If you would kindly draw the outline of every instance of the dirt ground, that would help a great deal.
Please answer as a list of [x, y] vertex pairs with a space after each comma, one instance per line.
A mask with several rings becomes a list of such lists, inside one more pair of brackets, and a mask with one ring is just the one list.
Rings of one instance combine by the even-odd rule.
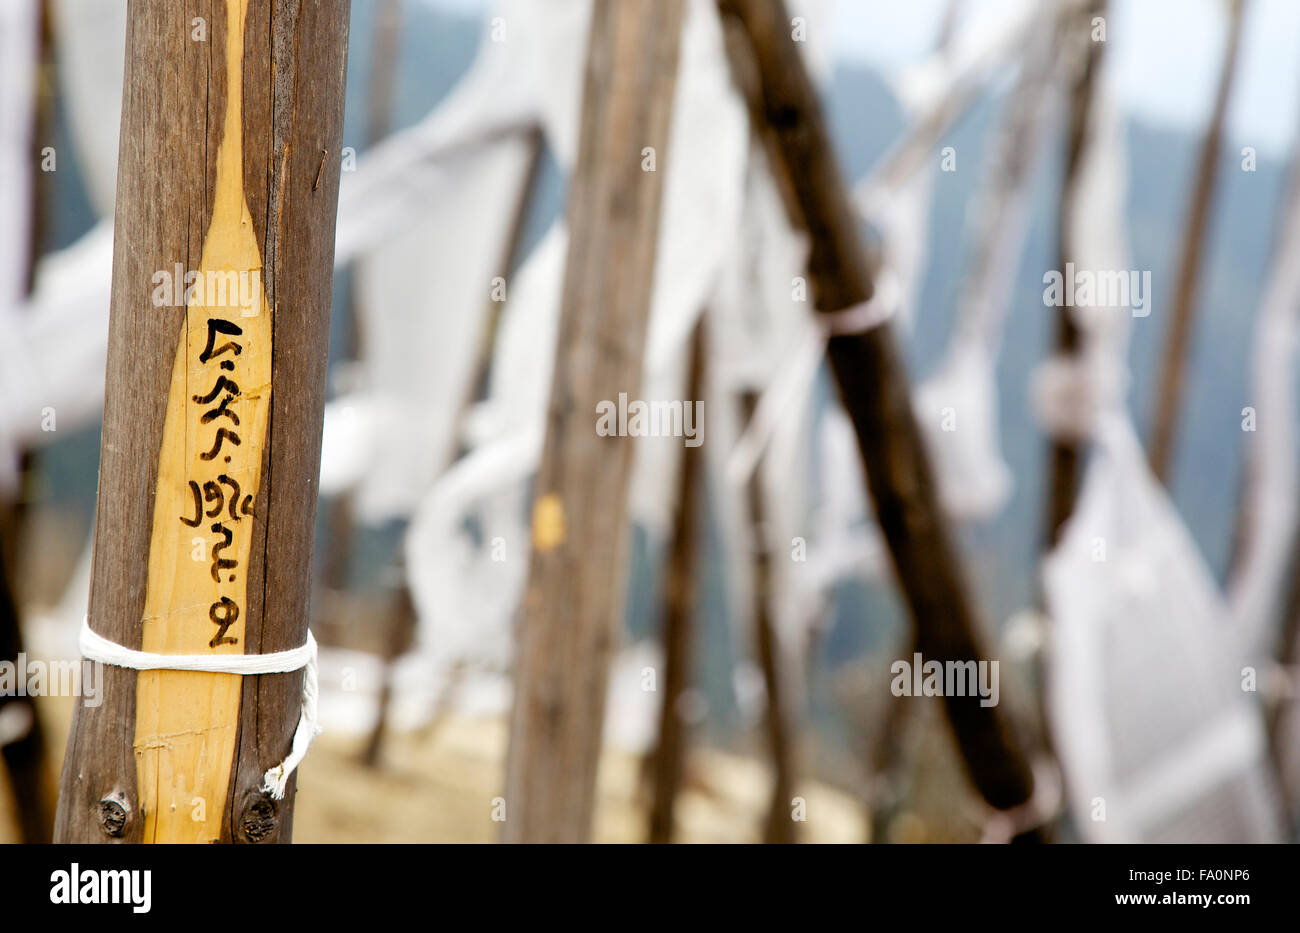
[[[371, 769], [360, 762], [361, 740], [326, 733], [314, 745], [300, 772], [293, 837], [297, 843], [342, 843], [495, 842], [502, 826], [493, 819], [494, 800], [501, 792], [508, 733], [501, 719], [448, 719], [434, 732], [395, 734], [385, 744], [382, 767]], [[696, 749], [688, 760], [686, 779], [678, 803], [678, 842], [758, 842], [769, 787], [766, 768], [756, 760], [708, 749]], [[608, 749], [601, 761], [595, 839], [602, 842], [629, 843], [645, 840], [648, 800], [639, 757]], [[863, 808], [852, 796], [810, 780], [795, 789], [806, 801], [806, 821], [798, 826], [802, 842], [862, 842], [868, 837]], [[72, 699], [42, 700], [39, 709], [59, 760], [65, 746]], [[0, 767], [0, 843], [18, 840], [12, 801]]]

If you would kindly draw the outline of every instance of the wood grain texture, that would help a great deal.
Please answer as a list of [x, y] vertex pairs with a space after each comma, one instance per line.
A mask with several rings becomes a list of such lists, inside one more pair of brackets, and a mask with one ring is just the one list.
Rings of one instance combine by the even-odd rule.
[[[914, 621], [918, 648], [927, 660], [958, 661], [987, 659], [978, 617], [947, 523], [939, 505], [934, 476], [912, 408], [909, 379], [887, 323], [857, 335], [831, 337], [827, 352], [842, 402], [853, 423], [877, 519], [889, 547], [896, 575]], [[810, 234], [808, 270], [818, 312], [835, 312], [871, 299], [874, 286], [849, 193], [841, 174], [817, 96], [790, 31], [790, 18], [782, 0], [721, 0], [736, 83], [749, 102], [753, 122], [783, 174], [793, 201], [792, 215]], [[976, 788], [992, 806], [1003, 810], [1028, 801], [1034, 785], [1028, 764], [998, 708], [981, 706], [978, 696], [947, 696], [944, 704], [967, 769]]]
[[[180, 263], [185, 270], [201, 269], [210, 232], [219, 214], [220, 160], [233, 84], [243, 86], [234, 121], [241, 127], [240, 156], [231, 173], [241, 186], [254, 256], [259, 254], [268, 313], [270, 397], [243, 571], [242, 650], [252, 653], [291, 649], [305, 640], [324, 391], [349, 11], [344, 1], [250, 0], [233, 0], [245, 21], [238, 81], [227, 76], [228, 10], [225, 0], [134, 0], [130, 7], [115, 227], [113, 284], [90, 624], [97, 632], [131, 648], [143, 647], [150, 580], [154, 518], [170, 493], [159, 487], [169, 395], [179, 347], [187, 345], [187, 308], [153, 306], [154, 274]], [[136, 672], [107, 667], [103, 705], [76, 709], [65, 762], [55, 837], [62, 841], [146, 841], [161, 814], [145, 812], [137, 776], [136, 723], [149, 717], [137, 707]], [[262, 774], [286, 755], [299, 714], [302, 674], [238, 678], [238, 725], [231, 738], [224, 788], [203, 805], [220, 841], [290, 841], [293, 789], [278, 803], [261, 794]], [[195, 16], [206, 21], [207, 41], [193, 38]], [[214, 680], [234, 675], [184, 675]]]
[[[597, 403], [640, 392], [643, 348], [647, 324], [682, 13], [682, 0], [595, 0], [587, 57], [581, 130], [568, 211], [570, 239], [543, 458], [536, 484], [531, 565], [521, 616], [515, 704], [507, 770], [505, 842], [582, 842], [590, 837], [611, 640], [618, 611], [626, 533], [625, 505], [635, 438], [598, 436], [595, 430]], [[658, 171], [642, 171], [643, 148], [655, 148]]]

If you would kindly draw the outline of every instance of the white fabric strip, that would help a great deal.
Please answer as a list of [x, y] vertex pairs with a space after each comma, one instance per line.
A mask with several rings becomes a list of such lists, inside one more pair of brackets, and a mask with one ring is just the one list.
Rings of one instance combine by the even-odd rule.
[[859, 335], [891, 321], [899, 307], [901, 296], [901, 286], [896, 275], [886, 267], [877, 277], [873, 294], [868, 300], [834, 312], [818, 312], [817, 319], [829, 337]]
[[287, 651], [259, 654], [198, 655], [194, 654], [161, 654], [130, 649], [105, 638], [92, 630], [87, 620], [83, 620], [79, 641], [81, 653], [87, 659], [133, 670], [168, 670], [234, 674], [242, 676], [292, 672], [304, 668], [301, 716], [293, 740], [290, 754], [283, 762], [265, 773], [263, 790], [277, 800], [283, 799], [289, 777], [303, 759], [312, 741], [321, 731], [318, 721], [318, 646], [310, 630], [304, 645]]

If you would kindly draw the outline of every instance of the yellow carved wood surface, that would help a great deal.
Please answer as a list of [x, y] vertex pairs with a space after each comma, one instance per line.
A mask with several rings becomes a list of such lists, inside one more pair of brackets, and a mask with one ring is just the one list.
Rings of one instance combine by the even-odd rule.
[[[248, 0], [228, 0], [225, 55], [228, 88], [222, 140], [218, 149], [212, 218], [203, 245], [198, 279], [186, 303], [186, 323], [177, 347], [167, 404], [148, 559], [148, 579], [143, 627], [143, 651], [174, 654], [243, 654], [246, 595], [253, 520], [270, 411], [272, 310], [262, 288], [262, 262], [243, 188], [241, 104], [244, 29]], [[242, 677], [232, 674], [155, 671], [138, 673], [135, 752], [146, 842], [212, 842], [218, 840], [238, 730]]]

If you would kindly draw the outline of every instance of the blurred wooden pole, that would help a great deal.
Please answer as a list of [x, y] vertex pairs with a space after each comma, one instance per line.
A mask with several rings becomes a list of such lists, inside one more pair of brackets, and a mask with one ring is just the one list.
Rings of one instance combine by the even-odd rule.
[[[578, 842], [590, 839], [611, 646], [620, 612], [627, 528], [626, 503], [634, 440], [596, 434], [597, 404], [639, 392], [653, 276], [663, 171], [665, 167], [683, 7], [681, 0], [595, 0], [588, 48], [577, 164], [572, 177], [568, 214], [570, 237], [543, 456], [535, 487], [530, 574], [522, 608], [516, 671], [516, 693], [506, 780], [506, 842]], [[653, 148], [656, 171], [644, 170], [646, 146]]]
[[1189, 207], [1181, 249], [1177, 280], [1153, 413], [1150, 453], [1151, 468], [1158, 479], [1166, 481], [1173, 455], [1185, 379], [1184, 373], [1201, 279], [1201, 266], [1215, 189], [1227, 107], [1230, 100], [1241, 43], [1244, 0], [1230, 0], [1230, 27], [1209, 127], [1201, 148], [1191, 190]]
[[[939, 502], [933, 474], [914, 415], [906, 372], [887, 322], [858, 333], [829, 338], [828, 355], [842, 401], [854, 425], [877, 518], [889, 546], [898, 579], [916, 626], [918, 648], [928, 661], [976, 661], [987, 658], [977, 615]], [[819, 312], [834, 313], [859, 306], [873, 297], [874, 287], [849, 194], [841, 175], [817, 97], [791, 33], [791, 21], [781, 0], [722, 0], [734, 78], [751, 105], [755, 128], [768, 140], [775, 167], [784, 167], [785, 187], [794, 197], [792, 216], [812, 234], [808, 271]], [[970, 777], [989, 804], [1001, 811], [1028, 803], [1034, 790], [1031, 769], [998, 708], [981, 706], [978, 697], [947, 696], [946, 709]]]
[[[1105, 43], [1091, 39], [1091, 19], [1106, 14], [1106, 0], [1091, 0], [1078, 6], [1074, 17], [1066, 14], [1062, 22], [1064, 32], [1060, 46], [1064, 54], [1083, 55], [1081, 66], [1075, 69], [1068, 89], [1069, 103], [1066, 152], [1057, 222], [1058, 265], [1063, 274], [1069, 262], [1074, 261], [1076, 247], [1072, 230], [1076, 209], [1076, 192], [1081, 179], [1081, 165], [1087, 147], [1092, 108]], [[1045, 527], [1046, 547], [1055, 547], [1063, 526], [1072, 513], [1082, 470], [1083, 441], [1061, 437], [1050, 439], [1048, 470], [1048, 496]], [[1064, 306], [1058, 310], [1054, 352], [1062, 357], [1077, 356], [1082, 350], [1082, 334], [1074, 321], [1072, 307]]]
[[[129, 648], [162, 653], [265, 653], [297, 648], [306, 641], [325, 384], [349, 16], [346, 0], [275, 4], [230, 0], [137, 0], [130, 5], [119, 166], [106, 387], [89, 623], [95, 632]], [[59, 842], [290, 842], [295, 780], [279, 802], [263, 792], [264, 774], [288, 754], [302, 704], [303, 672], [256, 676], [133, 670], [104, 665], [102, 704], [75, 706], [55, 827]], [[204, 296], [160, 295], [159, 275], [176, 267], [198, 273]], [[203, 41], [192, 38], [196, 15], [208, 31]]]
[[[10, 709], [10, 721], [25, 725], [25, 731], [7, 742], [0, 738], [0, 755], [8, 774], [23, 843], [48, 843], [52, 840], [56, 790], [48, 756], [48, 746], [41, 718], [31, 697], [0, 696], [0, 711]], [[53, 62], [49, 4], [46, 0], [34, 0], [38, 22], [37, 53], [29, 162], [30, 194], [25, 292], [30, 295], [44, 238], [51, 185], [49, 174], [40, 170], [42, 148], [52, 142], [55, 67]], [[18, 579], [19, 557], [26, 542], [28, 506], [33, 497], [37, 473], [37, 456], [29, 449], [21, 453], [18, 495], [15, 501], [0, 501], [0, 661], [17, 662], [24, 651], [18, 595], [14, 583]]]
[[[662, 641], [664, 654], [661, 704], [657, 745], [652, 758], [653, 796], [649, 822], [649, 843], [672, 842], [676, 798], [680, 788], [685, 754], [686, 727], [682, 715], [682, 698], [691, 680], [697, 602], [701, 522], [699, 513], [703, 480], [703, 451], [698, 447], [683, 447], [677, 487], [677, 506], [668, 564], [667, 594]], [[706, 343], [703, 312], [692, 336], [685, 403], [703, 398]]]
[[[0, 723], [10, 724], [0, 729], [0, 755], [7, 771], [22, 842], [32, 844], [52, 842], [54, 811], [54, 787], [47, 756], [48, 747], [35, 704], [29, 696], [0, 695]], [[0, 660], [17, 664], [23, 653], [18, 606], [11, 584], [12, 574], [0, 571]], [[10, 555], [0, 545], [0, 567], [12, 566]]]
[[[796, 768], [796, 718], [793, 714], [784, 654], [773, 617], [772, 552], [764, 509], [765, 496], [762, 484], [762, 465], [761, 460], [750, 475], [747, 486], [747, 500], [754, 581], [753, 596], [753, 617], [755, 644], [766, 691], [765, 727], [773, 768], [773, 784], [764, 826], [763, 841], [770, 844], [788, 844], [797, 841], [791, 808]], [[742, 416], [747, 424], [751, 422], [758, 406], [758, 394], [748, 390], [741, 395]]]
[[[366, 97], [365, 145], [368, 149], [381, 141], [392, 128], [402, 20], [402, 0], [378, 0], [375, 7], [370, 52], [370, 71]], [[334, 599], [335, 606], [342, 604], [337, 595], [349, 588], [356, 526], [354, 494], [349, 490], [327, 504], [325, 551], [321, 574], [322, 585]], [[341, 309], [345, 336], [343, 357], [350, 364], [360, 360], [363, 354], [356, 282], [351, 280]], [[329, 618], [329, 623], [340, 624], [338, 618]]]

